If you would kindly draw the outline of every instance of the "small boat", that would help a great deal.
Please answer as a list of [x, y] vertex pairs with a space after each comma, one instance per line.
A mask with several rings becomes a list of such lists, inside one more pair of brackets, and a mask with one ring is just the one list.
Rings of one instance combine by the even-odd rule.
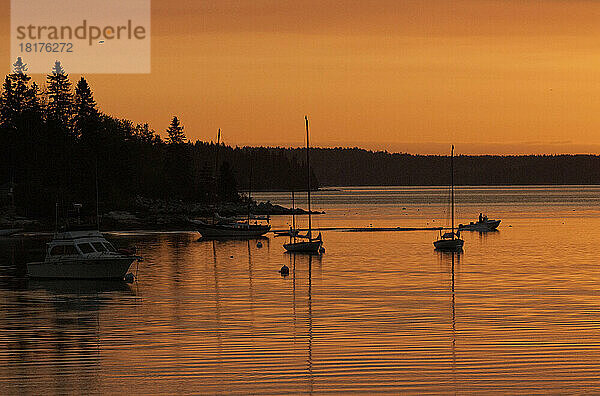
[[[259, 237], [269, 232], [271, 228], [269, 216], [263, 217], [255, 216], [251, 215], [252, 171], [252, 162], [250, 168], [248, 196], [247, 218], [241, 219], [234, 217], [222, 217], [215, 212], [210, 223], [200, 220], [189, 219], [189, 221], [196, 226], [198, 231], [203, 239], [243, 239]], [[214, 177], [215, 183], [214, 187], [216, 191], [217, 170], [219, 167], [219, 152], [221, 133], [221, 129], [218, 130], [217, 144], [215, 152], [215, 172]], [[259, 220], [265, 220], [268, 224], [258, 224]], [[251, 220], [255, 220], [255, 224], [251, 224]]]
[[263, 235], [270, 231], [272, 225], [266, 224], [251, 224], [247, 221], [230, 223], [224, 222], [210, 224], [201, 220], [189, 220], [194, 224], [195, 224], [198, 231], [203, 238], [247, 238], [258, 237]]
[[123, 279], [133, 262], [142, 258], [128, 251], [117, 251], [113, 245], [105, 239], [99, 231], [72, 231], [55, 234], [53, 240], [47, 244], [46, 256], [44, 261], [27, 263], [27, 275], [32, 278], [92, 279]]
[[454, 221], [454, 163], [453, 161], [454, 147], [452, 144], [451, 155], [451, 232], [447, 232], [439, 236], [441, 237], [433, 243], [436, 250], [454, 251], [461, 250], [464, 244], [464, 240], [460, 239], [460, 230], [455, 232]]
[[[293, 218], [294, 227], [290, 230], [290, 242], [283, 245], [287, 252], [300, 253], [310, 253], [317, 254], [323, 252], [323, 242], [321, 232], [316, 238], [312, 238], [311, 207], [310, 159], [309, 130], [309, 122], [307, 116], [305, 116], [306, 134], [307, 143], [306, 148], [307, 172], [307, 190], [308, 212], [308, 233], [304, 236], [294, 235], [292, 236], [295, 230], [295, 215]], [[297, 239], [306, 239], [298, 241]]]
[[[285, 249], [289, 252], [296, 253], [311, 253], [316, 254], [320, 253], [323, 245], [321, 232], [316, 238], [312, 238], [307, 235], [294, 238], [295, 239], [291, 242], [283, 245]], [[299, 241], [295, 238], [306, 238], [306, 241]]]
[[502, 220], [496, 220], [488, 219], [488, 217], [482, 214], [480, 214], [477, 222], [471, 222], [467, 225], [459, 224], [458, 229], [461, 231], [472, 231], [487, 232], [496, 230]]
[[16, 234], [24, 230], [19, 228], [17, 229], [0, 229], [0, 237], [8, 237], [12, 235]]

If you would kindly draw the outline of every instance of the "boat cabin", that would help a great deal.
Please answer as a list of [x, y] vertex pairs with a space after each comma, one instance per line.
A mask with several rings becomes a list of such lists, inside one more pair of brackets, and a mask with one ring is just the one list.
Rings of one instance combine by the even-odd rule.
[[101, 233], [96, 231], [86, 231], [82, 232], [68, 232], [57, 234], [53, 240], [47, 245], [47, 258], [56, 258], [62, 256], [84, 255], [110, 253], [117, 253], [115, 247], [103, 237]]

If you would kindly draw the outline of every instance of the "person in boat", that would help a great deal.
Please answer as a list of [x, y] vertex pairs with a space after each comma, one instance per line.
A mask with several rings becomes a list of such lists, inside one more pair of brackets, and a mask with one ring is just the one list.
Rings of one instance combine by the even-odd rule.
[[479, 215], [478, 222], [481, 223], [482, 221], [483, 215], [481, 212]]

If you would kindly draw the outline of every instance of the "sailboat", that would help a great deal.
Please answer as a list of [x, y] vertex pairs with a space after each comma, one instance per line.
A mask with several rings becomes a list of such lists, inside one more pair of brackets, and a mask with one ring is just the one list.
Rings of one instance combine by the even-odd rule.
[[321, 234], [320, 232], [316, 238], [312, 238], [311, 206], [310, 162], [309, 126], [308, 117], [305, 115], [306, 135], [306, 149], [307, 171], [307, 189], [308, 211], [308, 233], [305, 235], [290, 236], [290, 242], [283, 245], [283, 246], [288, 252], [307, 253], [320, 253], [322, 248], [323, 243]]
[[464, 244], [464, 240], [460, 239], [460, 230], [455, 233], [454, 220], [454, 151], [454, 145], [452, 145], [451, 154], [451, 228], [451, 232], [447, 232], [441, 235], [439, 239], [434, 242], [435, 249], [453, 251], [462, 249]]
[[[247, 217], [243, 219], [222, 217], [215, 212], [212, 218], [212, 224], [200, 220], [190, 219], [189, 221], [196, 226], [198, 231], [204, 239], [219, 238], [242, 239], [259, 237], [269, 232], [271, 228], [269, 216], [263, 217], [251, 215], [252, 167], [251, 165], [250, 170], [248, 196], [248, 210]], [[218, 134], [216, 151], [215, 172], [215, 189], [216, 191], [217, 169], [219, 164], [218, 157], [220, 143], [221, 131], [219, 128]], [[259, 224], [258, 221], [266, 221], [267, 224]], [[255, 224], [251, 224], [251, 220], [255, 220]]]

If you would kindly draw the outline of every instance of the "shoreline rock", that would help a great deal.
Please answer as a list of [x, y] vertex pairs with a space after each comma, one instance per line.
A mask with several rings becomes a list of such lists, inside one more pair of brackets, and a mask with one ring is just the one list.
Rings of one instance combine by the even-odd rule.
[[[145, 229], [152, 230], [195, 230], [195, 226], [188, 221], [192, 218], [208, 219], [212, 217], [215, 212], [224, 217], [237, 216], [245, 216], [248, 212], [248, 201], [212, 204], [185, 202], [177, 200], [170, 201], [146, 198], [137, 196], [131, 208], [127, 208], [111, 210], [101, 215], [100, 226], [101, 231]], [[0, 216], [0, 229], [18, 228], [28, 232], [51, 231], [55, 229], [54, 219], [30, 219], [3, 212]], [[292, 209], [273, 204], [269, 201], [259, 203], [252, 201], [249, 209], [253, 215], [269, 216], [290, 215], [305, 215], [309, 212], [299, 208]], [[82, 216], [79, 222], [72, 218], [68, 219], [71, 226], [81, 228], [87, 226], [96, 228], [95, 216]], [[311, 211], [312, 214], [321, 214], [325, 212]]]

